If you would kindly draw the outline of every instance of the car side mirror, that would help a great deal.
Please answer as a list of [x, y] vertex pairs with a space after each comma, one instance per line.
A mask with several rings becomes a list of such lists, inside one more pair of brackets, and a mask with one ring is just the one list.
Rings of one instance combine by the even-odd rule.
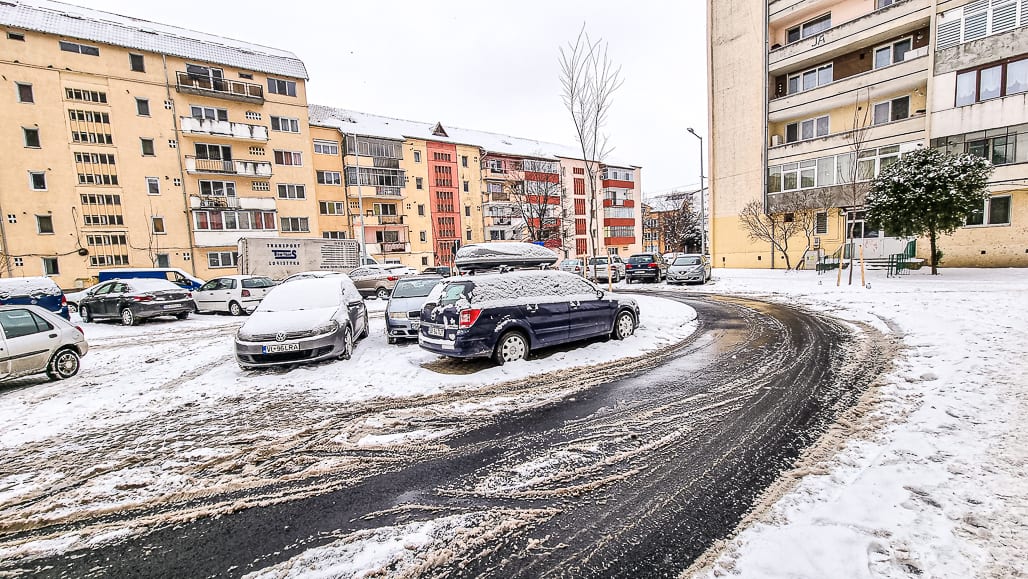
[[605, 294], [604, 290], [599, 290], [599, 289], [596, 291], [597, 299], [601, 299], [603, 298]]

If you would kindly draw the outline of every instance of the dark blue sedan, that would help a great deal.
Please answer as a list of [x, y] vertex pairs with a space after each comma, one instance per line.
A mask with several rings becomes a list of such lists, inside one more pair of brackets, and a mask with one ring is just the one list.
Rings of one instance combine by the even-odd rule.
[[633, 334], [638, 324], [640, 310], [634, 299], [605, 292], [579, 276], [564, 272], [532, 270], [452, 278], [438, 285], [429, 296], [422, 310], [419, 343], [422, 348], [442, 355], [460, 358], [491, 357], [500, 364], [528, 357], [530, 351], [576, 341], [609, 336], [622, 339]]

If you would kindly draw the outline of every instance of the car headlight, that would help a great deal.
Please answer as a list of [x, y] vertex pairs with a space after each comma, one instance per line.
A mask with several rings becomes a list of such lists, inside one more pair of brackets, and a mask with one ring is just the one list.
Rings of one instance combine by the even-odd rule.
[[253, 334], [245, 333], [241, 330], [237, 332], [236, 337], [238, 340], [245, 341], [253, 341]]
[[404, 320], [408, 318], [407, 312], [389, 312], [389, 319], [400, 320]]
[[339, 324], [334, 320], [326, 324], [318, 327], [313, 330], [313, 335], [319, 335], [332, 333], [336, 332], [339, 328]]

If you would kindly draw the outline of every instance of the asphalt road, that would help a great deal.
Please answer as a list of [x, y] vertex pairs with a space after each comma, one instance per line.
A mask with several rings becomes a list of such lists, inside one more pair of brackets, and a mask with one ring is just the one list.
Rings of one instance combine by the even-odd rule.
[[[749, 300], [668, 293], [666, 297], [683, 301], [698, 310], [700, 328], [687, 343], [660, 363], [594, 387], [544, 408], [492, 418], [443, 442], [449, 451], [397, 461], [394, 468], [331, 491], [152, 530], [119, 543], [5, 570], [54, 577], [234, 577], [289, 559], [303, 549], [325, 544], [351, 531], [478, 511], [533, 512], [532, 524], [516, 525], [496, 538], [472, 543], [452, 558], [422, 572], [426, 576], [475, 577], [657, 577], [677, 575], [718, 539], [730, 533], [761, 493], [813, 443], [842, 410], [851, 406], [883, 366], [885, 354], [872, 336], [859, 337], [833, 320], [788, 307]], [[567, 462], [560, 469], [523, 485], [516, 484], [518, 466], [553, 457]], [[508, 473], [515, 482], [495, 492], [490, 485]]]

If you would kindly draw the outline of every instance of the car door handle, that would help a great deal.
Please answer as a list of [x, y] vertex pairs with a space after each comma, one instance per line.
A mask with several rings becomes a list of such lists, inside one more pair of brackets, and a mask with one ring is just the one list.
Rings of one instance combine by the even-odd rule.
[[58, 336], [59, 335], [55, 333], [47, 335], [50, 338], [57, 338]]
[[570, 301], [569, 305], [570, 305], [571, 308], [577, 308], [580, 306], [580, 302], [578, 301]]
[[538, 309], [538, 305], [533, 304], [530, 304], [526, 305], [526, 310], [530, 312], [536, 312]]

